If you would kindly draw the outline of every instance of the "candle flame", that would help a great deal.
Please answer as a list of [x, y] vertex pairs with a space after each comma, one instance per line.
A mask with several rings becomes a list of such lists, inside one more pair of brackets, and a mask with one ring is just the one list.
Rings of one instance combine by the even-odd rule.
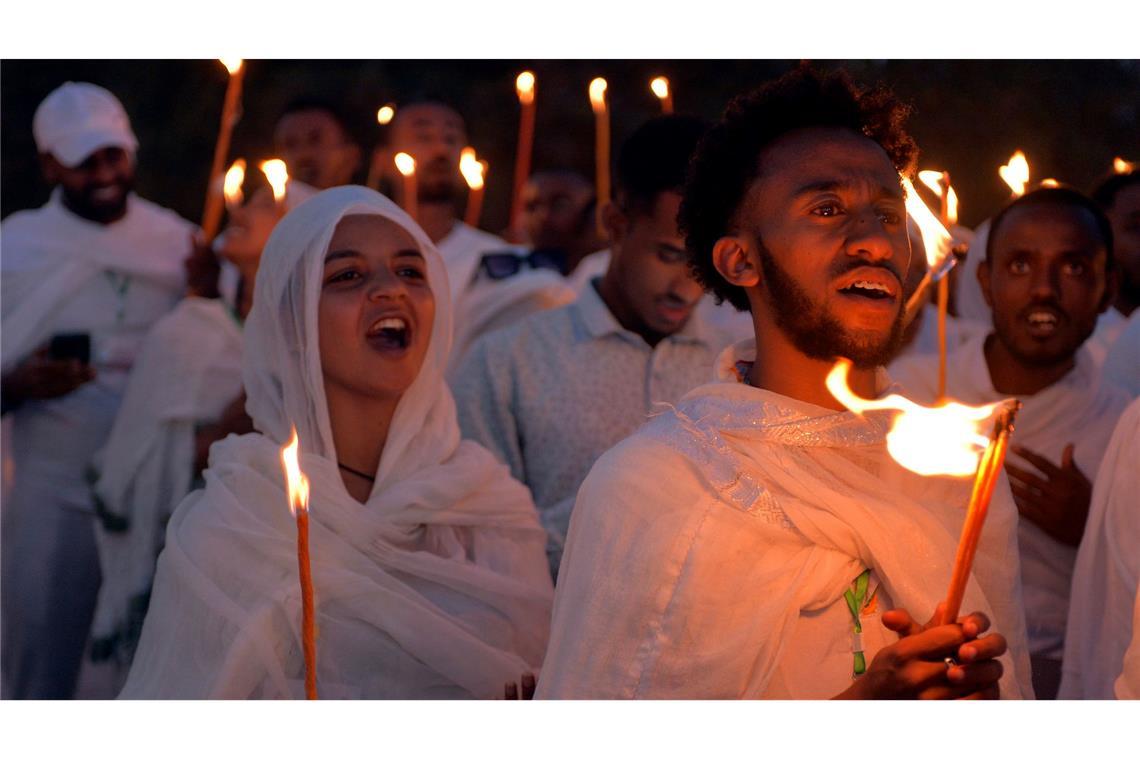
[[933, 407], [922, 406], [898, 394], [875, 400], [864, 399], [854, 394], [847, 383], [852, 362], [841, 358], [826, 378], [826, 387], [839, 402], [856, 414], [874, 410], [897, 410], [886, 440], [888, 452], [902, 467], [924, 476], [943, 475], [962, 477], [973, 476], [989, 440], [979, 429], [1002, 401], [976, 408], [952, 401]]
[[399, 172], [406, 177], [413, 175], [416, 167], [416, 161], [412, 156], [401, 151], [394, 156], [394, 162]]
[[1030, 172], [1026, 157], [1022, 151], [1017, 150], [1006, 165], [1001, 166], [998, 171], [1001, 178], [1009, 186], [1015, 197], [1023, 196], [1029, 180]]
[[600, 112], [604, 110], [606, 106], [605, 96], [607, 88], [607, 81], [603, 78], [599, 77], [592, 80], [589, 86], [589, 95], [594, 112]]
[[951, 185], [948, 189], [947, 202], [947, 220], [952, 225], [958, 223], [958, 208], [959, 204], [958, 197], [953, 187]]
[[243, 65], [243, 58], [222, 58], [218, 59], [227, 70], [231, 76], [237, 74], [241, 69]]
[[309, 499], [309, 480], [300, 469], [298, 453], [299, 447], [299, 438], [295, 427], [293, 427], [290, 442], [281, 451], [281, 459], [286, 477], [289, 506], [292, 513], [296, 515], [298, 510], [307, 511]]
[[271, 159], [261, 162], [259, 167], [266, 177], [272, 189], [275, 201], [279, 203], [283, 201], [286, 195], [289, 177], [286, 164], [282, 159]]
[[899, 177], [906, 193], [905, 204], [907, 213], [919, 228], [922, 235], [928, 266], [933, 269], [949, 254], [952, 246], [952, 239], [950, 234], [922, 200], [919, 196], [916, 189], [907, 177]]
[[390, 123], [393, 119], [395, 115], [395, 106], [392, 104], [387, 104], [378, 109], [377, 114], [377, 123], [383, 126]]
[[533, 102], [535, 94], [535, 85], [536, 81], [534, 73], [530, 71], [524, 71], [517, 76], [516, 81], [516, 91], [521, 103], [525, 104], [529, 104]]
[[223, 193], [227, 203], [234, 205], [240, 205], [243, 199], [242, 184], [243, 186], [246, 169], [246, 164], [245, 160], [239, 158], [233, 163], [224, 176]]
[[669, 97], [669, 79], [663, 76], [659, 76], [650, 81], [650, 87], [655, 96], [662, 100], [664, 100]]
[[460, 171], [471, 190], [476, 190], [481, 189], [484, 185], [484, 174], [487, 163], [477, 160], [475, 150], [469, 146], [461, 151], [460, 165], [459, 163]]
[[1040, 184], [1041, 187], [1055, 188], [1060, 187], [1060, 182], [1053, 178], [1046, 178], [1041, 181]]
[[1113, 161], [1113, 172], [1119, 174], [1125, 174], [1130, 173], [1135, 170], [1135, 164], [1120, 157], [1115, 157]]
[[[941, 197], [944, 190], [942, 183], [944, 176], [944, 172], [933, 170], [923, 170], [918, 173], [918, 179], [929, 188]], [[958, 220], [958, 197], [953, 187], [948, 185], [946, 189], [947, 221], [951, 224], [956, 224]]]

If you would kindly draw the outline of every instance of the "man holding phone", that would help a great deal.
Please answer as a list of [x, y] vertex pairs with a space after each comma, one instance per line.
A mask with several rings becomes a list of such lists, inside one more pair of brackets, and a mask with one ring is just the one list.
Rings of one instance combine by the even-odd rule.
[[3, 342], [0, 369], [5, 431], [5, 459], [2, 596], [3, 694], [4, 698], [69, 698], [76, 687], [100, 580], [93, 527], [94, 507], [86, 471], [93, 455], [103, 445], [117, 410], [137, 348], [149, 327], [176, 304], [186, 285], [182, 263], [189, 252], [193, 226], [170, 211], [133, 194], [137, 142], [124, 109], [112, 93], [92, 84], [67, 82], [48, 95], [34, 114], [33, 130], [45, 178], [54, 187], [50, 200], [39, 209], [17, 212], [3, 222], [2, 301]]

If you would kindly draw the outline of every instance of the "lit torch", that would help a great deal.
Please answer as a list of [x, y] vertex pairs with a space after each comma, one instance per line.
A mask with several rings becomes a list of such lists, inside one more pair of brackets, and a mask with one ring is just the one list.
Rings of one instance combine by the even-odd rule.
[[290, 442], [281, 451], [281, 459], [286, 478], [289, 508], [296, 519], [299, 574], [302, 597], [302, 646], [304, 658], [306, 699], [317, 700], [316, 679], [316, 650], [314, 608], [314, 598], [309, 549], [309, 481], [300, 468], [298, 455], [299, 439], [294, 426]]
[[[894, 410], [898, 412], [886, 437], [887, 450], [899, 465], [922, 476], [975, 477], [959, 542], [940, 624], [954, 622], [957, 618], [992, 495], [1001, 471], [1019, 402], [1010, 400], [973, 408], [954, 401], [944, 402], [934, 407], [925, 407], [895, 393], [879, 400], [863, 399], [852, 392], [848, 384], [851, 361], [842, 358], [825, 379], [827, 388], [840, 403], [856, 414], [874, 410]], [[982, 435], [978, 428], [997, 412], [991, 438]]]
[[228, 81], [209, 179], [203, 214], [202, 229], [204, 241], [208, 246], [217, 235], [222, 217], [224, 194], [224, 181], [223, 172], [230, 145], [232, 132], [239, 117], [240, 101], [244, 71], [243, 60], [239, 58], [219, 60], [229, 73]]
[[610, 126], [609, 113], [606, 99], [607, 81], [599, 77], [592, 80], [589, 86], [589, 95], [596, 122], [596, 147], [595, 151], [596, 167], [596, 200], [598, 213], [597, 218], [599, 231], [604, 234], [601, 211], [610, 199]]
[[998, 172], [1002, 180], [1010, 187], [1014, 199], [1023, 196], [1029, 180], [1030, 172], [1026, 157], [1022, 151], [1017, 150], [1010, 159], [1008, 164], [999, 167]]
[[399, 152], [394, 157], [394, 162], [403, 179], [403, 208], [414, 220], [418, 215], [418, 209], [417, 186], [415, 173], [416, 169], [416, 161], [412, 156], [404, 152]]
[[244, 199], [242, 188], [244, 182], [246, 167], [245, 159], [238, 158], [225, 173], [223, 192], [227, 209], [231, 210], [240, 206]]
[[674, 110], [673, 97], [668, 78], [663, 76], [659, 76], [651, 80], [650, 84], [650, 88], [654, 95], [660, 100], [663, 114], [672, 114]]
[[465, 223], [477, 228], [482, 207], [485, 181], [485, 175], [488, 164], [484, 161], [479, 161], [473, 148], [468, 147], [461, 152], [460, 165], [460, 170], [469, 188], [465, 218]]
[[533, 151], [536, 111], [535, 97], [536, 93], [536, 81], [534, 73], [530, 71], [524, 71], [516, 77], [516, 91], [520, 105], [520, 119], [510, 213], [508, 228], [511, 235], [517, 239], [521, 238], [520, 222], [521, 218], [523, 190], [530, 173], [530, 168]]
[[[947, 320], [950, 279], [946, 271], [937, 281], [937, 325], [939, 352], [938, 399], [944, 399], [946, 392]], [[940, 195], [941, 222], [943, 231], [957, 220], [957, 197], [950, 183], [950, 173], [928, 170], [919, 172], [918, 179]], [[930, 233], [938, 237], [939, 242], [943, 240], [941, 234], [932, 228]], [[915, 195], [914, 203], [925, 208], [925, 204]], [[927, 231], [920, 223], [925, 244]], [[914, 188], [908, 184], [907, 189], [908, 193]], [[939, 255], [945, 255], [939, 245]], [[928, 264], [932, 260], [928, 252]], [[951, 259], [956, 261], [956, 257], [951, 255]]]
[[277, 211], [283, 214], [289, 176], [285, 162], [280, 159], [272, 159], [261, 162], [259, 166], [271, 186]]

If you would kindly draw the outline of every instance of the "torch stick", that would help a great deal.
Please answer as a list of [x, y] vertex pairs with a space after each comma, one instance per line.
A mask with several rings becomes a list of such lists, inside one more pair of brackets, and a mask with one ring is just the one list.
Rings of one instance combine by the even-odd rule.
[[938, 622], [942, 625], [957, 621], [965, 589], [991, 499], [1003, 465], [1010, 435], [1013, 431], [1014, 418], [1021, 405], [1014, 400], [999, 411], [990, 443], [983, 453], [977, 470], [957, 551], [942, 616]]
[[306, 699], [317, 700], [316, 679], [317, 662], [316, 657], [314, 598], [309, 546], [309, 517], [308, 513], [309, 481], [299, 467], [299, 439], [294, 427], [290, 441], [281, 451], [281, 458], [286, 477], [289, 506], [295, 517], [297, 528], [297, 549], [299, 576], [302, 599], [302, 649], [304, 661]]
[[202, 225], [203, 237], [207, 247], [217, 235], [220, 225], [224, 200], [222, 182], [224, 167], [229, 150], [232, 132], [237, 120], [244, 73], [244, 66], [240, 58], [236, 63], [230, 62], [225, 63], [230, 74], [225, 96], [223, 108], [209, 179]]
[[966, 257], [967, 246], [963, 244], [953, 248], [948, 256], [936, 267], [928, 270], [906, 303], [903, 320], [904, 328], [909, 325], [921, 310], [925, 302], [929, 288], [936, 282], [941, 281], [958, 262]]

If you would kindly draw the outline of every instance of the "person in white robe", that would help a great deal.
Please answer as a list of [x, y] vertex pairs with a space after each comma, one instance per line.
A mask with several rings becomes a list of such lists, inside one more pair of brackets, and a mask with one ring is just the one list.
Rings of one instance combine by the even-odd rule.
[[680, 216], [691, 264], [704, 286], [753, 314], [755, 337], [728, 348], [720, 357], [715, 381], [699, 387], [600, 458], [579, 490], [559, 577], [550, 644], [538, 684], [538, 698], [708, 698], [1031, 697], [1015, 548], [1016, 515], [1006, 489], [997, 489], [961, 609], [973, 613], [949, 625], [934, 625], [936, 608], [946, 593], [971, 480], [914, 475], [891, 460], [884, 441], [891, 414], [846, 412], [827, 390], [824, 381], [839, 355], [852, 359], [851, 387], [865, 398], [888, 390], [880, 365], [896, 351], [901, 334], [902, 282], [909, 255], [900, 173], [913, 165], [915, 144], [901, 129], [901, 106], [885, 92], [858, 90], [842, 71], [823, 75], [803, 67], [734, 102], [702, 141], [690, 165]]
[[1137, 595], [1140, 578], [1140, 446], [1140, 400], [1133, 400], [1116, 426], [1097, 474], [1088, 521], [1073, 570], [1068, 625], [1066, 629], [1062, 679], [1058, 695], [1062, 699], [1112, 699], [1114, 679], [1122, 672], [1126, 651], [1137, 632], [1133, 618], [1133, 602]]
[[1128, 322], [1109, 351], [1103, 367], [1103, 381], [1121, 388], [1133, 398], [1140, 396], [1140, 309], [1134, 311]]
[[[1124, 393], [1101, 382], [1100, 372], [1086, 342], [1109, 295], [1106, 220], [1092, 201], [1069, 189], [1046, 189], [1027, 194], [996, 218], [987, 261], [982, 264], [983, 289], [994, 308], [991, 332], [976, 337], [947, 355], [946, 395], [967, 404], [978, 405], [1016, 396], [1022, 403], [1006, 464], [1020, 513], [1019, 542], [1026, 614], [1038, 696], [1054, 696], [1059, 683], [1073, 567], [1089, 507], [1093, 482], [1111, 434], [1128, 400]], [[902, 359], [891, 366], [891, 374], [910, 397], [933, 403], [937, 394], [937, 356]]]
[[5, 485], [3, 545], [3, 695], [12, 698], [68, 698], [74, 692], [100, 579], [94, 533], [94, 504], [88, 479], [89, 462], [109, 433], [133, 363], [146, 331], [175, 305], [184, 288], [183, 261], [189, 253], [194, 226], [174, 213], [132, 193], [137, 144], [124, 109], [111, 93], [92, 84], [68, 82], [51, 93], [36, 111], [33, 129], [47, 178], [57, 185], [43, 208], [13, 213], [2, 224], [2, 365], [6, 422], [10, 421], [11, 482]]
[[[391, 201], [366, 188], [348, 186], [326, 190], [288, 214], [273, 232], [259, 268], [254, 306], [246, 323], [243, 380], [256, 433], [230, 437], [213, 445], [204, 489], [188, 495], [170, 521], [138, 650], [121, 698], [296, 698], [304, 694], [296, 524], [289, 510], [280, 454], [294, 425], [300, 441], [300, 467], [310, 481], [310, 546], [316, 605], [318, 694], [323, 698], [485, 698], [503, 695], [505, 684], [539, 668], [548, 633], [551, 587], [543, 553], [544, 536], [528, 493], [486, 449], [460, 438], [452, 397], [443, 381], [452, 317], [443, 262], [424, 232]], [[381, 416], [361, 413], [364, 408], [390, 410]]]
[[1140, 700], [1140, 591], [1138, 591], [1133, 611], [1132, 624], [1133, 636], [1123, 659], [1122, 670], [1114, 684], [1114, 693], [1117, 700]]

